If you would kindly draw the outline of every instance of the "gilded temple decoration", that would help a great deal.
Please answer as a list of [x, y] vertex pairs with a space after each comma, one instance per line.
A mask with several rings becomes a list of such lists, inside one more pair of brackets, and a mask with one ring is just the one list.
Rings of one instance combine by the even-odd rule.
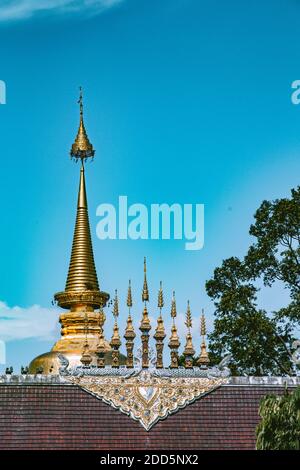
[[170, 415], [181, 409], [228, 381], [227, 377], [183, 377], [156, 375], [144, 369], [135, 374], [127, 376], [96, 376], [91, 375], [77, 376], [69, 376], [65, 378], [70, 383], [75, 384], [117, 409], [128, 415], [135, 420], [139, 421], [142, 426], [148, 431], [159, 421], [166, 418]]
[[82, 87], [80, 87], [80, 96], [78, 102], [80, 106], [80, 118], [78, 132], [75, 141], [72, 145], [71, 151], [70, 152], [71, 158], [78, 159], [82, 161], [87, 159], [91, 157], [93, 158], [95, 153], [93, 146], [90, 142], [85, 128], [83, 116], [83, 96]]
[[149, 319], [147, 307], [147, 302], [149, 302], [149, 293], [148, 288], [147, 277], [146, 258], [144, 258], [144, 281], [142, 295], [142, 300], [144, 303], [144, 307], [142, 319], [139, 328], [141, 332], [142, 350], [142, 364], [144, 368], [149, 368], [149, 333], [151, 329], [150, 319]]
[[162, 286], [162, 282], [160, 282], [160, 288], [158, 294], [158, 307], [160, 311], [159, 316], [157, 320], [157, 326], [155, 332], [154, 337], [156, 341], [156, 368], [163, 368], [163, 356], [164, 340], [166, 336], [163, 319], [162, 316], [162, 309], [164, 305], [164, 302]]
[[131, 281], [129, 280], [127, 299], [128, 315], [126, 328], [125, 332], [124, 337], [126, 341], [126, 352], [127, 354], [126, 365], [128, 368], [132, 368], [134, 364], [134, 358], [133, 354], [134, 344], [134, 340], [136, 336], [133, 325], [131, 314], [132, 302]]
[[192, 319], [189, 300], [187, 304], [186, 319], [185, 324], [187, 327], [188, 331], [186, 337], [186, 343], [184, 351], [185, 361], [185, 367], [188, 368], [192, 368], [193, 366], [193, 357], [195, 353], [194, 347], [193, 347], [191, 330], [192, 324]]
[[61, 337], [53, 347], [51, 352], [46, 354], [44, 358], [37, 358], [30, 368], [34, 372], [36, 365], [45, 364], [46, 369], [55, 354], [63, 353], [74, 365], [79, 364], [83, 355], [87, 358], [88, 350], [94, 364], [97, 362], [96, 351], [98, 346], [100, 332], [102, 337], [100, 344], [100, 349], [104, 346], [106, 355], [111, 353], [111, 347], [102, 334], [105, 317], [103, 310], [109, 298], [108, 294], [100, 290], [94, 259], [88, 211], [88, 206], [86, 189], [84, 160], [93, 156], [95, 152], [88, 138], [83, 119], [83, 107], [82, 90], [80, 90], [79, 104], [80, 108], [80, 122], [77, 135], [71, 149], [71, 156], [81, 162], [76, 217], [70, 261], [66, 283], [64, 291], [56, 293], [54, 297], [58, 305], [68, 311], [60, 314], [61, 332]]
[[206, 367], [209, 363], [210, 362], [208, 353], [206, 347], [205, 339], [206, 333], [206, 322], [204, 313], [204, 309], [202, 309], [202, 312], [200, 324], [200, 331], [202, 339], [201, 346], [201, 350], [199, 358], [197, 362], [197, 365]]
[[114, 320], [113, 335], [110, 342], [110, 346], [112, 347], [112, 367], [119, 367], [120, 363], [119, 356], [119, 349], [121, 345], [121, 343], [117, 321], [117, 320], [119, 313], [118, 300], [117, 291], [116, 289], [115, 294], [113, 312]]
[[180, 342], [175, 321], [177, 314], [176, 301], [175, 297], [175, 293], [173, 290], [173, 294], [171, 308], [171, 316], [172, 320], [171, 335], [168, 345], [171, 351], [171, 361], [170, 368], [174, 369], [178, 368], [178, 349], [180, 346]]

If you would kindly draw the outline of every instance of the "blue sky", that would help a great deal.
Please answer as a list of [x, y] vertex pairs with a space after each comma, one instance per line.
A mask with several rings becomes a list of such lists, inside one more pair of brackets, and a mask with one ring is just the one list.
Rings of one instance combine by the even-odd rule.
[[[164, 283], [166, 303], [165, 316], [169, 317], [171, 290], [176, 289], [178, 309], [181, 314], [185, 311], [186, 299], [190, 299], [197, 332], [200, 309], [205, 307], [211, 326], [213, 306], [205, 292], [204, 284], [225, 257], [245, 254], [250, 241], [248, 229], [255, 211], [262, 200], [286, 196], [299, 182], [300, 158], [300, 107], [291, 103], [291, 83], [300, 77], [299, 17], [300, 2], [293, 0], [273, 0], [240, 2], [236, 0], [173, 0], [73, 1], [61, 0], [25, 1], [18, 0], [0, 2], [0, 77], [7, 85], [7, 105], [0, 105], [1, 159], [2, 176], [0, 188], [2, 205], [1, 220], [0, 304], [2, 320], [0, 334], [7, 339], [7, 362], [17, 367], [30, 361], [35, 355], [49, 350], [59, 333], [58, 312], [51, 307], [52, 294], [64, 288], [73, 233], [79, 168], [69, 160], [68, 152], [77, 130], [78, 120], [77, 98], [79, 85], [84, 86], [86, 127], [97, 152], [95, 161], [86, 168], [90, 217], [96, 262], [101, 288], [111, 293], [118, 287], [121, 307], [120, 322], [122, 329], [127, 312], [124, 306], [128, 277], [132, 279], [135, 304], [134, 313], [136, 323], [140, 319], [142, 308], [140, 298], [144, 254], [148, 259], [152, 318], [157, 316], [156, 301], [160, 279]], [[96, 207], [103, 202], [116, 204], [119, 195], [127, 195], [130, 203], [205, 203], [205, 248], [199, 252], [185, 251], [182, 241], [109, 240], [101, 241], [96, 238]], [[285, 300], [284, 293], [263, 291], [260, 304], [269, 309], [280, 307]], [[199, 350], [200, 338], [196, 335], [195, 344]], [[107, 336], [111, 335], [109, 318], [107, 325]]]

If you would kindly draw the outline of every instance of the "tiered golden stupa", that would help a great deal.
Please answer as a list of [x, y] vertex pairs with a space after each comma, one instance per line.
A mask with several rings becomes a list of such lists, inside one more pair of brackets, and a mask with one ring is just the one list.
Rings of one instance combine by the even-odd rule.
[[[91, 357], [95, 357], [95, 352], [99, 342], [99, 335], [103, 333], [102, 328], [105, 318], [103, 310], [109, 298], [109, 294], [100, 290], [94, 260], [89, 221], [85, 179], [85, 173], [84, 162], [88, 159], [94, 157], [95, 151], [89, 140], [84, 124], [82, 92], [80, 88], [80, 119], [78, 132], [70, 153], [72, 158], [81, 162], [76, 221], [70, 263], [65, 290], [54, 295], [55, 300], [60, 307], [68, 311], [60, 315], [61, 331], [61, 338], [56, 342], [51, 351], [37, 357], [29, 364], [29, 372], [58, 373], [60, 362], [58, 357], [59, 353], [67, 358], [71, 366], [81, 365], [82, 351], [88, 347]], [[104, 337], [103, 341], [106, 363], [110, 363], [112, 347]], [[126, 358], [120, 354], [120, 362], [125, 364]]]

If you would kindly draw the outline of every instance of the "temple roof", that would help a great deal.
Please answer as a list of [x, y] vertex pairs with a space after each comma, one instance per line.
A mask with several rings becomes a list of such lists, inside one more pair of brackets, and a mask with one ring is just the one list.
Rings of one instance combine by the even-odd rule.
[[[261, 398], [269, 393], [282, 394], [285, 389], [283, 385], [251, 385], [249, 380], [244, 380], [245, 385], [224, 384], [183, 409], [156, 424], [150, 431], [146, 431], [139, 423], [133, 420], [120, 411], [113, 408], [78, 386], [61, 383], [34, 383], [25, 385], [0, 383], [0, 449], [55, 449], [140, 450], [161, 449], [165, 450], [212, 449], [255, 449], [255, 428], [259, 421], [258, 408]], [[73, 406], [66, 406], [69, 402]]]

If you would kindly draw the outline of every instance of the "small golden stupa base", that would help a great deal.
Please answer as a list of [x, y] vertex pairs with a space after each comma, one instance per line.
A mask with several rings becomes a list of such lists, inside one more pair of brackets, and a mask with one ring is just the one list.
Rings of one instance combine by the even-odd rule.
[[[64, 350], [62, 347], [62, 341], [60, 340], [55, 344], [51, 351], [38, 356], [32, 360], [29, 366], [29, 374], [36, 374], [38, 370], [42, 369], [42, 374], [59, 374], [59, 370], [62, 365], [59, 359], [60, 354], [64, 356], [69, 362], [69, 367], [83, 366], [81, 361], [83, 348], [85, 341], [85, 337], [82, 337], [81, 348], [76, 350], [74, 349]], [[112, 351], [107, 341], [105, 339], [105, 344], [107, 348], [104, 354], [105, 365], [112, 365]], [[97, 366], [97, 356], [95, 350], [88, 339], [89, 347], [89, 352], [92, 358], [91, 366]], [[119, 358], [119, 365], [125, 365], [127, 360], [126, 356], [120, 353]]]

